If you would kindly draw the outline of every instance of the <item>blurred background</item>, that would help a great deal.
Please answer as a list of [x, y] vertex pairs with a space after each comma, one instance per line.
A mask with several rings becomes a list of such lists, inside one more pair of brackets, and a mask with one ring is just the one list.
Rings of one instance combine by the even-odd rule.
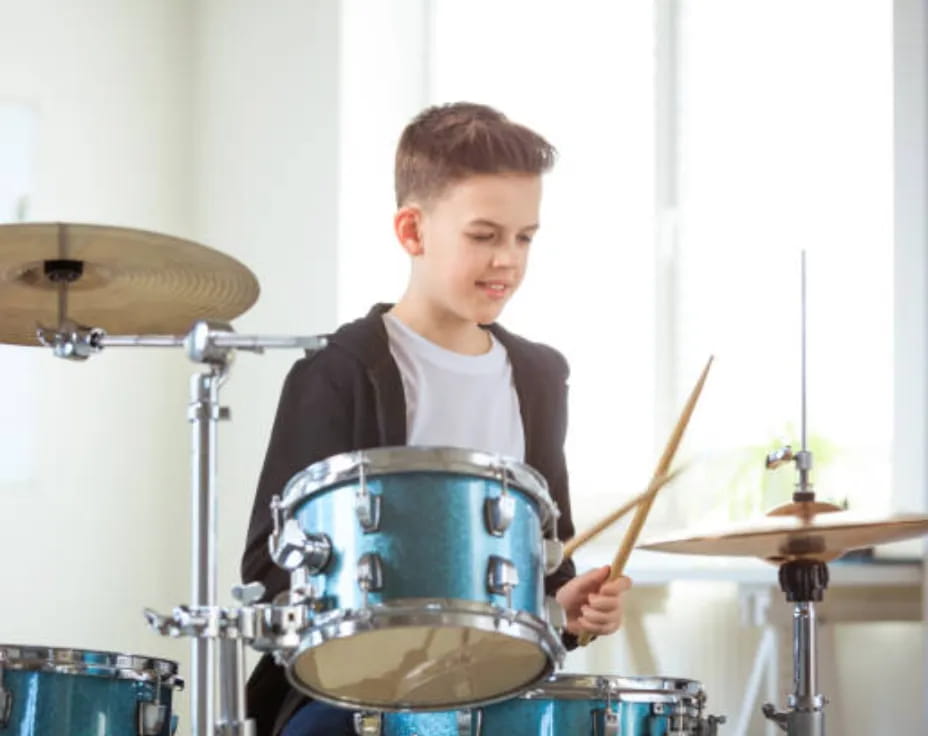
[[[201, 242], [241, 260], [261, 282], [261, 298], [234, 326], [240, 333], [322, 334], [403, 292], [408, 263], [392, 237], [392, 160], [399, 131], [423, 106], [460, 99], [487, 103], [543, 133], [560, 151], [559, 163], [546, 180], [541, 224], [525, 285], [503, 316], [507, 328], [558, 347], [572, 363], [568, 460], [578, 529], [644, 486], [684, 400], [709, 354], [717, 359], [680, 454], [693, 467], [656, 505], [645, 534], [752, 519], [791, 497], [793, 471], [764, 471], [764, 453], [800, 438], [800, 252], [807, 251], [809, 435], [819, 496], [868, 514], [926, 510], [928, 198], [927, 3], [922, 0], [600, 0], [380, 0], [0, 0], [0, 222], [71, 221], [143, 228]], [[82, 364], [65, 363], [41, 348], [0, 346], [0, 641], [142, 653], [188, 662], [188, 641], [159, 638], [143, 623], [143, 606], [165, 611], [190, 599], [190, 457], [187, 382], [196, 368], [179, 350], [111, 350]], [[636, 583], [624, 632], [570, 655], [567, 671], [686, 677], [704, 683], [711, 712], [727, 714], [726, 734], [770, 734], [759, 712], [765, 698], [783, 706], [790, 683], [789, 609], [776, 589], [774, 567], [706, 558], [694, 562], [635, 552], [629, 570]], [[845, 735], [928, 731], [921, 541], [878, 550], [874, 561], [836, 572], [822, 631], [823, 682], [830, 727]], [[222, 398], [233, 414], [220, 433], [220, 592], [228, 602], [282, 378], [297, 354], [238, 355]], [[585, 567], [608, 562], [622, 536], [615, 529], [579, 557]], [[189, 724], [181, 695], [181, 735]]]

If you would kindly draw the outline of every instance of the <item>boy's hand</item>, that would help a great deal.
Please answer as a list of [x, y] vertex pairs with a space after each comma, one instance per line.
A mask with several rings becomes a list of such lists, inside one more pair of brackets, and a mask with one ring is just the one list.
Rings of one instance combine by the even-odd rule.
[[606, 583], [610, 570], [608, 565], [591, 570], [569, 581], [556, 592], [556, 598], [565, 611], [567, 622], [566, 630], [575, 635], [585, 632], [595, 635], [607, 635], [615, 632], [621, 626], [623, 613], [621, 595], [631, 587], [631, 580], [626, 575]]

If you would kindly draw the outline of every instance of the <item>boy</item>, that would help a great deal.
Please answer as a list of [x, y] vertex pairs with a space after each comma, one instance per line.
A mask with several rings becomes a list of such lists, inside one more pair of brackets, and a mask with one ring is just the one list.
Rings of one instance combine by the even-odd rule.
[[[242, 568], [243, 580], [264, 582], [268, 600], [289, 587], [288, 575], [271, 562], [266, 545], [271, 529], [269, 501], [293, 475], [313, 462], [347, 451], [390, 445], [437, 445], [467, 447], [514, 457], [541, 472], [560, 511], [557, 534], [564, 541], [573, 535], [563, 443], [566, 431], [566, 360], [553, 349], [513, 335], [494, 322], [524, 277], [530, 243], [538, 227], [542, 175], [552, 167], [556, 151], [541, 137], [486, 106], [462, 103], [426, 109], [405, 128], [396, 153], [394, 234], [413, 262], [406, 291], [396, 306], [376, 305], [368, 316], [339, 328], [323, 351], [295, 363], [285, 383], [254, 506]], [[258, 735], [309, 736], [353, 733], [350, 711], [312, 702], [289, 687], [280, 668], [265, 656], [251, 677], [248, 690], [249, 715], [257, 720]], [[577, 577], [569, 559], [546, 579], [546, 593], [555, 594], [567, 614], [566, 645], [575, 646], [578, 633], [609, 634], [621, 623], [621, 593], [631, 585], [627, 577], [607, 583], [608, 566]]]

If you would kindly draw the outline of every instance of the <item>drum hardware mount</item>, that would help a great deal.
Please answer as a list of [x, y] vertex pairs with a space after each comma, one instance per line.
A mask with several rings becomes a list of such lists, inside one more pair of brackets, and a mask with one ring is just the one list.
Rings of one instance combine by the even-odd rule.
[[368, 609], [368, 593], [383, 591], [384, 581], [383, 565], [379, 554], [370, 552], [362, 555], [357, 564], [357, 581], [362, 593], [362, 609]]
[[488, 562], [487, 585], [489, 593], [506, 596], [506, 609], [512, 609], [512, 590], [519, 585], [519, 577], [517, 568], [510, 560], [496, 555], [491, 555]]
[[475, 736], [483, 736], [483, 712], [481, 708], [471, 709], [458, 712], [457, 719], [458, 736], [471, 736], [472, 731]]
[[273, 521], [273, 531], [268, 540], [270, 557], [278, 566], [290, 572], [303, 567], [309, 575], [315, 575], [325, 570], [332, 557], [333, 546], [329, 537], [323, 533], [306, 534], [300, 526], [298, 521], [292, 518], [282, 522], [279, 496], [274, 495], [271, 502], [271, 510]]
[[[825, 736], [825, 719], [824, 708], [828, 701], [817, 691], [817, 659], [815, 602], [821, 601], [828, 582], [828, 566], [823, 560], [793, 559], [783, 563], [779, 570], [779, 580], [788, 602], [794, 603], [793, 628], [794, 691], [788, 698], [789, 710], [778, 712], [773, 704], [767, 702], [762, 709], [763, 715], [791, 736]], [[801, 259], [801, 450], [794, 454], [789, 445], [767, 456], [766, 467], [774, 468], [792, 461], [798, 472], [798, 478], [792, 502], [815, 504], [815, 494], [810, 480], [813, 458], [807, 443], [807, 299], [806, 254], [803, 250]]]
[[367, 483], [366, 462], [361, 461], [358, 466], [359, 477], [358, 482], [359, 487], [356, 493], [354, 503], [354, 509], [363, 532], [369, 534], [380, 530], [382, 499], [380, 495], [371, 492]]
[[164, 726], [167, 715], [167, 707], [158, 702], [156, 693], [155, 699], [151, 702], [140, 702], [138, 708], [138, 733], [142, 736], [157, 736], [161, 733]]
[[[39, 326], [37, 333], [40, 343], [53, 349], [56, 356], [73, 360], [84, 360], [108, 347], [182, 347], [191, 361], [205, 365], [207, 369], [191, 377], [188, 419], [192, 425], [192, 513], [193, 523], [192, 596], [196, 603], [193, 607], [178, 607], [173, 618], [162, 617], [149, 610], [145, 614], [151, 625], [164, 633], [193, 636], [190, 687], [192, 736], [211, 736], [215, 731], [224, 736], [250, 736], [254, 727], [250, 720], [244, 718], [244, 678], [241, 645], [223, 644], [217, 653], [215, 645], [222, 623], [222, 609], [218, 608], [217, 580], [218, 576], [216, 526], [217, 505], [216, 466], [219, 421], [230, 419], [229, 410], [219, 404], [219, 389], [226, 380], [235, 350], [263, 353], [265, 349], [288, 348], [318, 350], [326, 345], [326, 337], [237, 335], [227, 323], [202, 320], [196, 322], [186, 335], [109, 335], [104, 329], [83, 327], [67, 319], [63, 306], [56, 330]], [[325, 542], [314, 539], [312, 554], [318, 559], [325, 555]], [[219, 703], [218, 717], [215, 709], [217, 692]]]
[[484, 513], [487, 530], [492, 536], [502, 537], [514, 519], [516, 511], [515, 499], [508, 493], [507, 476], [506, 470], [501, 463], [496, 469], [500, 485], [500, 491], [498, 496], [487, 498], [484, 505]]
[[546, 538], [543, 541], [544, 548], [545, 570], [546, 574], [550, 574], [556, 571], [562, 565], [564, 558], [564, 543], [555, 538]]

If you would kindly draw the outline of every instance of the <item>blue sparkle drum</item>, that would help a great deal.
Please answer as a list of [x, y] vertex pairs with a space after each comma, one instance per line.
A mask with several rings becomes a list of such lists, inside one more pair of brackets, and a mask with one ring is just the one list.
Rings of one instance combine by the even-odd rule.
[[294, 477], [274, 504], [275, 530], [270, 541], [272, 558], [291, 573], [291, 601], [304, 599], [312, 610], [298, 646], [280, 654], [292, 685], [318, 699], [340, 705], [386, 710], [444, 710], [507, 698], [549, 675], [565, 653], [553, 621], [556, 611], [544, 594], [544, 575], [560, 563], [560, 544], [554, 540], [557, 510], [539, 473], [521, 463], [485, 453], [451, 448], [398, 447], [373, 449], [339, 455], [317, 463]]
[[0, 733], [18, 736], [171, 736], [176, 726], [176, 717], [172, 713], [173, 690], [183, 687], [175, 662], [136, 655], [73, 649], [12, 645], [0, 645]]
[[714, 736], [723, 719], [704, 715], [705, 696], [700, 683], [690, 680], [655, 677], [611, 677], [559, 674], [515, 699], [480, 708], [438, 713], [397, 713], [369, 714], [356, 718], [357, 732], [366, 736], [567, 736]]

